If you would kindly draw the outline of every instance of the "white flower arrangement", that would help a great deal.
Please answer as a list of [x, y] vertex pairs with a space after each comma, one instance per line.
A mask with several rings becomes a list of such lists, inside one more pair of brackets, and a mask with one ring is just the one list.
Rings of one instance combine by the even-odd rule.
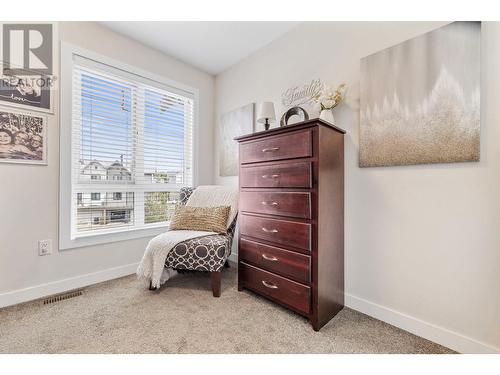
[[319, 111], [326, 110], [330, 110], [334, 108], [340, 104], [343, 100], [345, 96], [346, 84], [342, 83], [334, 90], [330, 85], [325, 85], [319, 94], [312, 98], [316, 104], [315, 105], [315, 109]]

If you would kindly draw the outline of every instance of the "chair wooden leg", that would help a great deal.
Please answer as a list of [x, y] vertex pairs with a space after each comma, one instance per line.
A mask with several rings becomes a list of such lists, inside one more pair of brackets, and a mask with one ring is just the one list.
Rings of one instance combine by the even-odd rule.
[[221, 285], [221, 272], [219, 271], [217, 272], [211, 272], [211, 285], [214, 298], [215, 297], [220, 297]]

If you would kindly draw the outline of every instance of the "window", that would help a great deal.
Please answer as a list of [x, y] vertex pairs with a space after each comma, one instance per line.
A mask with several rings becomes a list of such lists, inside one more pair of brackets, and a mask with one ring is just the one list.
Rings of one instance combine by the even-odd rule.
[[164, 222], [169, 221], [175, 209], [175, 206], [179, 199], [179, 192], [145, 192], [145, 223], [153, 223]]
[[61, 248], [76, 247], [70, 242], [83, 243], [91, 236], [108, 239], [91, 243], [98, 243], [141, 236], [119, 236], [124, 233], [137, 232], [147, 236], [155, 227], [164, 229], [172, 214], [182, 186], [193, 185], [193, 130], [195, 95], [187, 90], [172, 87], [159, 80], [151, 80], [143, 74], [134, 74], [129, 70], [100, 63], [72, 53], [71, 73], [72, 77], [71, 146], [71, 178], [66, 174], [67, 181], [71, 181], [69, 202], [65, 203], [71, 205], [70, 215], [69, 241], [63, 238]]

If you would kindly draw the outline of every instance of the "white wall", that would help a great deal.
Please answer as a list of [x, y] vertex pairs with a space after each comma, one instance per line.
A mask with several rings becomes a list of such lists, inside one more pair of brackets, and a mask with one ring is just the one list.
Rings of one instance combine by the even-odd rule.
[[[0, 164], [0, 306], [14, 303], [94, 282], [133, 273], [142, 255], [148, 239], [146, 238], [58, 252], [59, 129], [59, 92], [55, 92], [56, 110], [54, 115], [49, 115], [48, 140], [48, 166], [35, 166], [8, 164]], [[202, 72], [163, 54], [117, 34], [95, 23], [64, 22], [58, 25], [61, 40], [101, 54], [198, 89], [200, 94], [199, 127], [200, 146], [199, 151], [199, 183], [210, 184], [213, 178], [213, 101], [214, 79], [211, 75]], [[41, 239], [52, 239], [53, 255], [38, 257], [37, 241]]]
[[[281, 94], [286, 88], [308, 82], [315, 77], [334, 84], [345, 82], [350, 86], [348, 102], [335, 110], [336, 124], [347, 131], [345, 142], [345, 201], [345, 259], [347, 305], [463, 352], [500, 351], [500, 133], [498, 105], [500, 99], [500, 23], [483, 23], [482, 40], [482, 95], [481, 162], [467, 163], [360, 169], [358, 165], [358, 130], [359, 68], [360, 58], [438, 27], [444, 23], [378, 23], [362, 22], [357, 23], [308, 23], [300, 25], [281, 38], [216, 77], [216, 123], [223, 113], [251, 102], [274, 100], [278, 117], [283, 113], [280, 103]], [[237, 185], [237, 178], [219, 178], [217, 156], [214, 161], [216, 183]]]

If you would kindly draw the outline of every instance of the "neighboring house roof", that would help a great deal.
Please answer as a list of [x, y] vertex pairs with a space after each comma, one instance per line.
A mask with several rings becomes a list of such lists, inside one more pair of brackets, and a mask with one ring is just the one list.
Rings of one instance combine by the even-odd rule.
[[106, 168], [108, 172], [112, 171], [110, 172], [116, 171], [122, 174], [128, 174], [130, 175], [131, 173], [127, 168], [122, 165], [120, 161], [115, 161], [115, 162], [110, 165], [110, 166]]
[[88, 162], [82, 169], [82, 170], [86, 170], [92, 168], [90, 167], [98, 166], [100, 169], [105, 170], [105, 167], [99, 161], [95, 160]]
[[[100, 162], [96, 160], [93, 160], [88, 162], [83, 166], [82, 170], [86, 170], [92, 168], [90, 167], [98, 166], [102, 171], [113, 172], [119, 172], [117, 173], [131, 175], [131, 172], [125, 167], [118, 160], [114, 162], [107, 167], [106, 167]], [[82, 165], [86, 161], [81, 161]]]

